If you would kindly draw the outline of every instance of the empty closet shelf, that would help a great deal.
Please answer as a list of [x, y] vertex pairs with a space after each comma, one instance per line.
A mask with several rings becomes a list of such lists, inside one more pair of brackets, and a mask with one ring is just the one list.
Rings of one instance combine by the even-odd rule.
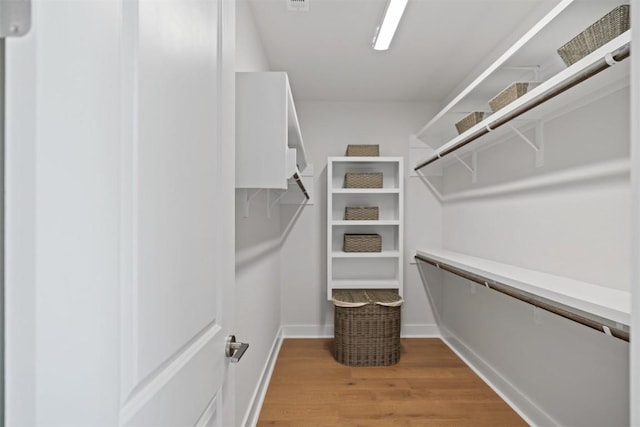
[[415, 259], [425, 262], [489, 288], [593, 328], [628, 341], [631, 308], [630, 293], [625, 291], [601, 286], [572, 279], [514, 266], [445, 250], [417, 250]]

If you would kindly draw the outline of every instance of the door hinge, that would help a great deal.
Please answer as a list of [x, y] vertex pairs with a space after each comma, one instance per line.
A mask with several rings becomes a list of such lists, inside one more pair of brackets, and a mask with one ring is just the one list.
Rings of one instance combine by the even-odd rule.
[[31, 27], [31, 0], [0, 0], [0, 38], [15, 37], [21, 37], [28, 33]]

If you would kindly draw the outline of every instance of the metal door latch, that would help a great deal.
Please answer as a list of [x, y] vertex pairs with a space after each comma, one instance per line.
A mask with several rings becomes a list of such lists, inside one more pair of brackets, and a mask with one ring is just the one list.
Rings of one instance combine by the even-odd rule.
[[248, 343], [236, 342], [235, 335], [231, 335], [227, 337], [226, 342], [225, 351], [226, 357], [229, 357], [231, 362], [234, 363], [238, 363], [250, 345]]

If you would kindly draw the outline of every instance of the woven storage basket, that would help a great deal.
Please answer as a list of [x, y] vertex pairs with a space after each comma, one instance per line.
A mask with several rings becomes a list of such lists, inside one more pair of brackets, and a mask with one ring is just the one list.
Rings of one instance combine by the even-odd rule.
[[344, 252], [381, 252], [382, 241], [380, 234], [344, 234], [343, 247]]
[[622, 5], [617, 7], [558, 49], [558, 53], [568, 67], [626, 31], [630, 28], [630, 19], [629, 17], [630, 5]]
[[379, 220], [379, 207], [345, 207], [345, 220]]
[[536, 84], [525, 82], [517, 82], [510, 85], [489, 101], [490, 108], [494, 113], [517, 99], [525, 94], [529, 89]]
[[385, 366], [392, 365], [398, 362], [400, 358], [400, 345], [401, 311], [402, 299], [395, 290], [335, 290], [333, 294], [334, 310], [334, 339], [333, 352], [335, 360], [347, 366]]
[[383, 174], [375, 172], [366, 172], [364, 173], [345, 173], [344, 188], [383, 188]]
[[484, 112], [473, 112], [468, 115], [461, 120], [454, 124], [459, 134], [463, 133], [470, 128], [484, 119]]
[[379, 156], [379, 145], [372, 145], [356, 144], [354, 145], [348, 145], [346, 153], [347, 156]]

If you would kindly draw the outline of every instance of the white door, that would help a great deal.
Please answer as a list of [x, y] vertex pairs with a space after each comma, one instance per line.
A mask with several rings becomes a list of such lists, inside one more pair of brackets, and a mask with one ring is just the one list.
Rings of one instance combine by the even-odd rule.
[[9, 426], [54, 425], [233, 426], [233, 372], [224, 351], [225, 338], [232, 332], [234, 263], [234, 147], [233, 84], [234, 0], [32, 0], [32, 29], [25, 37], [7, 39], [6, 318], [6, 421]]

